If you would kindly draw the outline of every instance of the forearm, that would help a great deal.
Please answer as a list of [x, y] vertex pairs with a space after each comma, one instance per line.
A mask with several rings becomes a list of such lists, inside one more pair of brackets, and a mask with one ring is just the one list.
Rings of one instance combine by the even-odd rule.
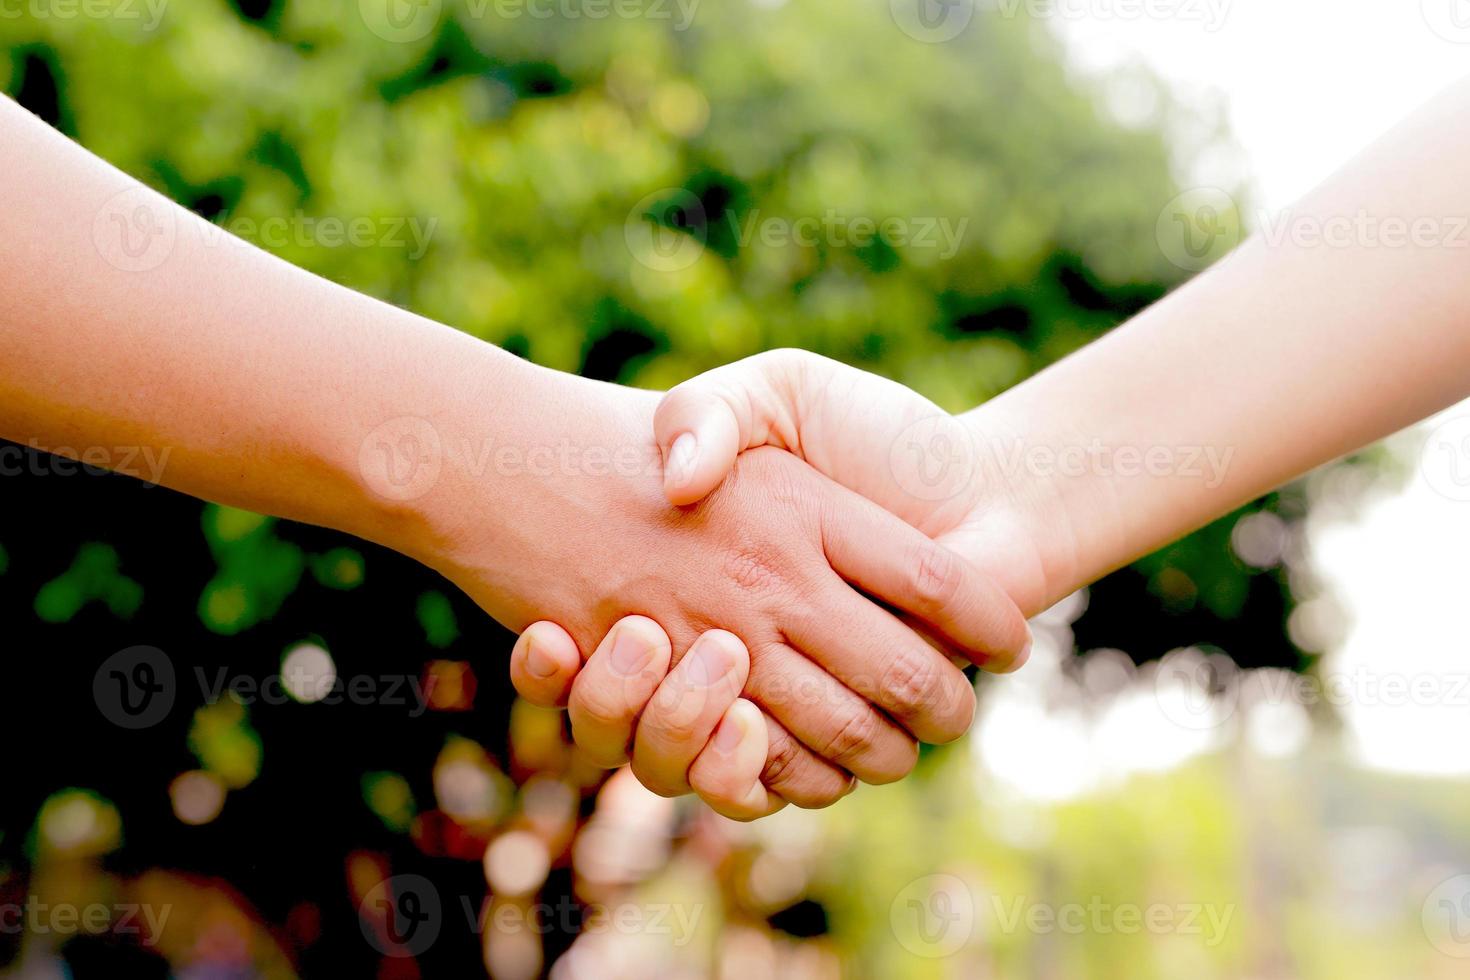
[[[1019, 512], [1031, 514], [1038, 539], [1055, 540], [1048, 587], [1054, 599], [1313, 468], [1403, 427], [1470, 394], [1470, 256], [1462, 218], [1470, 213], [1470, 190], [1462, 179], [1463, 162], [1470, 154], [1470, 88], [1462, 84], [1408, 120], [1293, 209], [1284, 235], [1255, 237], [1227, 259], [1124, 327], [964, 417], [991, 458], [994, 479], [1034, 483], [1018, 491]], [[1318, 242], [1299, 233], [1329, 219], [1354, 228], [1352, 241]], [[1392, 222], [1412, 230], [1417, 222], [1426, 232], [1418, 242], [1391, 239]]]
[[374, 492], [388, 462], [372, 441], [413, 433], [378, 431], [389, 420], [412, 415], [447, 433], [468, 404], [493, 421], [499, 401], [527, 382], [532, 368], [472, 338], [317, 278], [255, 249], [152, 193], [54, 132], [8, 101], [0, 102], [0, 259], [6, 271], [0, 298], [0, 435], [144, 476], [201, 497], [345, 530], [395, 545], [407, 510], [403, 492]]

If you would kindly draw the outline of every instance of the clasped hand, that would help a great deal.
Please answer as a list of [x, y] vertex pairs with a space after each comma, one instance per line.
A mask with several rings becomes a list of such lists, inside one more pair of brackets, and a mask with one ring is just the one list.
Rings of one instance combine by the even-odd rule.
[[525, 629], [512, 656], [512, 677], [521, 695], [538, 704], [568, 706], [575, 739], [590, 758], [609, 768], [629, 761], [641, 782], [662, 795], [696, 792], [718, 811], [741, 820], [762, 816], [790, 803], [825, 807], [851, 790], [853, 777], [875, 784], [902, 778], [917, 761], [916, 741], [948, 742], [967, 730], [975, 710], [973, 687], [954, 662], [969, 661], [994, 672], [1015, 669], [1029, 651], [1030, 635], [1017, 602], [1044, 589], [1022, 551], [1004, 534], [1001, 508], [979, 508], [973, 459], [964, 458], [957, 486], [937, 493], [916, 482], [928, 460], [895, 443], [937, 425], [961, 444], [967, 442], [956, 421], [904, 387], [815, 356], [783, 350], [720, 369], [673, 390], [653, 413], [630, 403], [630, 417], [662, 455], [662, 487], [581, 510], [576, 557], [547, 565], [564, 571], [528, 589], [540, 609], [559, 609]]

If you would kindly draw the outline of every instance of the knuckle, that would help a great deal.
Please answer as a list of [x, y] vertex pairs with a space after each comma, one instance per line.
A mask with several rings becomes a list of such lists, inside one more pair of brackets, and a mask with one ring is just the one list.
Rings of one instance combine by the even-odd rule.
[[640, 719], [637, 726], [635, 740], [640, 750], [650, 755], [662, 756], [668, 753], [683, 741], [683, 734], [664, 712], [648, 711]]
[[769, 518], [789, 526], [795, 515], [807, 514], [813, 503], [813, 495], [800, 462], [787, 450], [766, 446], [747, 450], [738, 457], [736, 470], [744, 475], [748, 492], [764, 502]]
[[925, 707], [935, 702], [934, 695], [938, 686], [938, 679], [933, 658], [925, 656], [917, 650], [899, 649], [888, 664], [880, 681], [880, 692], [886, 707], [905, 717], [912, 717], [921, 714]]
[[799, 767], [801, 753], [795, 741], [789, 734], [781, 732], [770, 739], [767, 758], [762, 774], [762, 780], [766, 785], [774, 787], [789, 783]]
[[570, 707], [573, 713], [573, 720], [591, 724], [600, 728], [607, 728], [628, 722], [633, 714], [619, 699], [613, 691], [598, 685], [581, 685], [575, 689]]
[[737, 547], [730, 550], [724, 563], [724, 574], [744, 591], [759, 592], [773, 591], [783, 579], [774, 561], [760, 550], [750, 547]]
[[851, 709], [847, 716], [827, 738], [821, 754], [830, 760], [843, 765], [869, 752], [874, 746], [882, 726], [877, 713], [863, 705]]
[[752, 356], [750, 360], [766, 373], [769, 378], [790, 378], [802, 370], [811, 354], [799, 348], [783, 347], [768, 350]]
[[829, 785], [824, 785], [819, 789], [809, 792], [798, 798], [787, 797], [789, 802], [801, 809], [823, 809], [831, 806], [847, 795], [852, 780], [843, 780], [833, 779]]
[[730, 775], [720, 770], [719, 766], [703, 766], [697, 764], [690, 769], [689, 778], [691, 789], [708, 804], [730, 806], [739, 803], [739, 794]]
[[958, 557], [940, 545], [928, 542], [917, 548], [911, 566], [913, 570], [912, 585], [915, 599], [927, 610], [936, 610], [945, 608], [957, 597], [964, 579], [965, 571]]

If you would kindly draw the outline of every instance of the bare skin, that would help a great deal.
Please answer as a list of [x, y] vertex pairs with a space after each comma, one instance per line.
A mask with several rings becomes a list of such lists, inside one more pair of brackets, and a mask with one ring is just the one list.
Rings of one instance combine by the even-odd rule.
[[[853, 773], [877, 782], [901, 777], [914, 762], [916, 738], [941, 741], [959, 736], [973, 713], [973, 695], [961, 672], [879, 602], [925, 621], [929, 632], [981, 662], [1018, 656], [1028, 637], [1022, 616], [1000, 589], [910, 526], [776, 449], [747, 454], [725, 486], [697, 505], [674, 511], [664, 499], [652, 421], [658, 395], [597, 383], [536, 367], [463, 334], [314, 277], [228, 236], [96, 159], [7, 100], [0, 101], [0, 259], [8, 273], [0, 298], [0, 436], [123, 470], [137, 447], [167, 460], [159, 482], [206, 499], [348, 531], [417, 558], [455, 582], [493, 616], [516, 631], [541, 618], [560, 622], [578, 647], [589, 650], [630, 613], [654, 620], [670, 640], [667, 664], [649, 654], [658, 677], [712, 629], [730, 630], [738, 645], [714, 635], [711, 658], [694, 660], [722, 678], [748, 654], [748, 674], [738, 686], [766, 715], [765, 785], [783, 799], [809, 806], [829, 803], [848, 791]], [[646, 770], [662, 792], [687, 792], [686, 773], [655, 764]], [[708, 724], [699, 711], [680, 721]]]
[[[1298, 227], [1367, 227], [1375, 231], [1332, 240], [1296, 234], [1254, 237], [1218, 265], [1118, 330], [978, 408], [954, 418], [902, 385], [805, 352], [777, 350], [713, 370], [670, 391], [656, 413], [655, 432], [666, 465], [664, 490], [672, 503], [687, 506], [720, 485], [740, 453], [762, 446], [783, 448], [915, 526], [995, 580], [1029, 616], [1078, 588], [1271, 490], [1284, 482], [1470, 396], [1470, 250], [1463, 234], [1470, 204], [1461, 164], [1470, 152], [1470, 81], [1453, 87], [1395, 128], [1289, 212]], [[574, 683], [577, 660], [572, 657], [544, 678], [516, 679], [522, 693], [533, 700], [551, 700]]]

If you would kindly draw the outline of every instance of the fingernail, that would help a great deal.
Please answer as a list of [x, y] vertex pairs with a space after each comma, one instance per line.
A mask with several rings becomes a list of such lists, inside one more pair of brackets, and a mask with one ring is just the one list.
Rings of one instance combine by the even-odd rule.
[[1034, 635], [1028, 623], [1028, 635], [1024, 646], [1014, 663], [1015, 667], [1018, 668], [1026, 663], [1029, 659], [1034, 643]]
[[644, 641], [633, 628], [624, 628], [619, 630], [614, 642], [610, 657], [611, 668], [617, 673], [625, 677], [639, 674], [652, 656], [652, 645]]
[[734, 665], [734, 657], [722, 640], [715, 636], [704, 636], [698, 640], [688, 655], [688, 663], [683, 672], [687, 682], [692, 686], [709, 688], [731, 672]]
[[557, 672], [558, 664], [548, 653], [535, 644], [533, 640], [527, 639], [527, 649], [526, 664], [528, 672], [538, 679], [545, 679], [551, 677]]
[[727, 754], [733, 753], [744, 735], [744, 730], [737, 717], [728, 714], [720, 723], [714, 737], [714, 745], [721, 752]]
[[693, 472], [698, 450], [697, 437], [692, 433], [686, 432], [677, 437], [670, 450], [668, 467], [670, 476], [675, 485], [682, 485], [688, 482]]

